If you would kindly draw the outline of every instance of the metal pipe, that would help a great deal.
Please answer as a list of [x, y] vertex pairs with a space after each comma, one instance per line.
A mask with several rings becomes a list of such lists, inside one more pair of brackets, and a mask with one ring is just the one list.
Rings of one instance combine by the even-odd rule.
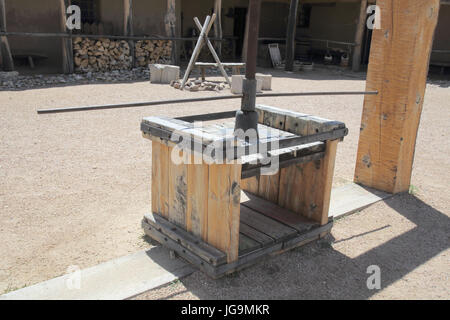
[[[96, 110], [113, 109], [150, 106], [168, 104], [172, 104], [196, 102], [200, 102], [231, 99], [241, 99], [243, 95], [224, 95], [226, 96], [203, 97], [198, 98], [178, 99], [154, 101], [140, 102], [129, 103], [87, 106], [74, 107], [50, 109], [43, 109], [37, 110], [37, 114], [46, 114], [57, 113], [72, 112]], [[346, 92], [309, 92], [287, 93], [273, 93], [257, 94], [257, 98], [278, 97], [307, 96], [320, 96], [337, 95], [335, 96], [344, 95], [377, 95], [379, 91], [350, 91]]]

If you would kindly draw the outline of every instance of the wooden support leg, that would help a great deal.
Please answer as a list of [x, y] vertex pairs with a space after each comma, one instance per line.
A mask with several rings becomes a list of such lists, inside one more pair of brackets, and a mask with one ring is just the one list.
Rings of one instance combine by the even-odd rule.
[[163, 143], [157, 138], [152, 138], [152, 211], [161, 215], [168, 220], [227, 254], [227, 262], [234, 262], [238, 259], [239, 239], [240, 199], [240, 190], [241, 164], [219, 164], [209, 165], [205, 163], [195, 165], [194, 156], [183, 152], [178, 155], [182, 158], [191, 157], [191, 163], [175, 164], [172, 160], [172, 153], [174, 148]]
[[329, 141], [326, 144], [325, 158], [321, 160], [302, 164], [295, 165], [282, 169], [280, 178], [279, 201], [280, 206], [302, 215], [323, 225], [328, 224], [328, 215], [331, 191], [337, 145], [339, 140]]
[[239, 238], [240, 204], [240, 186], [239, 186], [241, 171], [241, 165], [237, 164], [217, 164], [209, 166], [209, 181], [208, 204], [208, 232], [207, 241], [208, 243], [226, 253], [228, 263], [238, 260]]
[[[366, 90], [378, 90], [379, 94], [375, 96], [365, 96], [355, 174], [355, 182], [391, 193], [403, 192], [409, 190], [418, 127], [422, 110], [434, 32], [438, 19], [440, 0], [417, 1], [413, 0], [378, 0], [376, 4], [380, 7], [381, 21], [381, 28], [373, 31], [369, 66], [367, 75]], [[411, 27], [411, 21], [414, 21], [414, 27]]]
[[169, 216], [169, 202], [168, 179], [169, 174], [168, 167], [169, 156], [171, 149], [165, 144], [160, 142], [159, 138], [152, 138], [152, 185], [151, 190], [152, 212], [157, 213], [166, 218]]

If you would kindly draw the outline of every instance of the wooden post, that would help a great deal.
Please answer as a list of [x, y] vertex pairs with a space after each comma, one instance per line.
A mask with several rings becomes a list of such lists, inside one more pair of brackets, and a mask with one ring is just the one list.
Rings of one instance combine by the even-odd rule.
[[434, 33], [438, 19], [440, 0], [378, 0], [376, 4], [380, 7], [381, 19], [381, 28], [373, 31], [369, 66], [366, 86], [367, 90], [379, 90], [379, 95], [365, 96], [355, 174], [355, 182], [371, 187], [392, 193], [397, 193], [409, 190], [418, 127], [421, 115]]
[[290, 5], [289, 17], [288, 22], [286, 41], [286, 54], [285, 71], [293, 71], [293, 68], [295, 56], [295, 42], [296, 30], [297, 20], [298, 0], [291, 0]]
[[[167, 10], [165, 18], [165, 23], [166, 35], [169, 37], [175, 37], [176, 35], [176, 1], [174, 0], [167, 0]], [[176, 41], [172, 41], [172, 51], [171, 56], [172, 64], [174, 64], [178, 65], [179, 63], [179, 58], [177, 54], [177, 43]]]
[[[223, 35], [222, 28], [221, 16], [222, 4], [222, 0], [215, 0], [214, 5], [214, 12], [216, 15], [216, 19], [214, 23], [214, 34], [215, 38], [222, 40]], [[222, 43], [223, 42], [219, 41], [216, 44], [217, 52], [220, 57], [222, 53]]]
[[[74, 72], [73, 46], [71, 37], [66, 38], [62, 38], [63, 65], [63, 72], [66, 74], [70, 74]], [[67, 28], [66, 23], [67, 18], [67, 14], [66, 10], [71, 4], [71, 0], [60, 0], [61, 20], [61, 32], [69, 34], [73, 32]]]
[[[127, 36], [132, 36], [134, 35], [133, 24], [133, 0], [124, 0], [124, 35]], [[134, 42], [133, 40], [129, 40], [128, 42], [130, 49], [130, 54], [132, 58], [132, 67], [133, 69], [136, 64], [135, 49]]]
[[359, 71], [361, 62], [361, 57], [362, 43], [364, 32], [365, 26], [366, 28], [367, 6], [367, 0], [361, 0], [360, 9], [360, 14], [357, 26], [355, 37], [355, 44], [352, 61], [352, 71], [356, 72]]
[[[14, 65], [13, 61], [8, 40], [6, 36], [1, 36], [0, 39], [0, 54], [2, 59], [3, 69], [5, 71], [13, 71], [14, 69]], [[7, 32], [6, 25], [6, 19], [5, 0], [0, 0], [0, 32]]]
[[242, 62], [246, 62], [247, 60], [247, 53], [248, 49], [247, 42], [248, 44], [249, 26], [249, 13], [247, 10], [245, 29], [244, 34], [243, 47], [242, 52], [242, 56], [241, 60]]

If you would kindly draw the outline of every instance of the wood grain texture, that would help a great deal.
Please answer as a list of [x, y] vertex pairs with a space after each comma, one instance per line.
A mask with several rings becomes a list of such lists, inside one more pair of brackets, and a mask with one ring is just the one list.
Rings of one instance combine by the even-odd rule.
[[207, 216], [208, 225], [207, 242], [227, 254], [228, 263], [238, 260], [239, 238], [240, 206], [240, 186], [239, 186], [241, 171], [241, 166], [238, 164], [214, 164], [209, 166], [208, 212], [208, 218]]
[[244, 190], [245, 190], [253, 194], [258, 195], [259, 187], [259, 176], [255, 176], [253, 177], [241, 180], [241, 189]]
[[439, 10], [439, 0], [418, 1], [414, 0], [379, 0], [376, 4], [380, 7], [381, 19], [381, 29], [375, 29], [373, 33], [369, 65], [367, 77], [366, 90], [378, 90], [379, 94], [365, 97], [361, 124], [361, 129], [355, 174], [355, 182], [384, 191], [392, 193], [407, 191], [410, 183], [417, 132], [422, 110], [434, 32], [438, 20]]
[[188, 165], [184, 163], [178, 164], [173, 161], [174, 155], [177, 151], [182, 158], [187, 155], [180, 148], [175, 147], [170, 149], [168, 165], [168, 180], [169, 202], [169, 221], [181, 227], [186, 227], [186, 217], [188, 197]]
[[[188, 180], [187, 178], [187, 200], [186, 223], [187, 230], [196, 236], [206, 241], [207, 239], [207, 228], [208, 206], [208, 193], [207, 191], [209, 187], [209, 169], [207, 165], [203, 164], [190, 164], [187, 167]], [[194, 155], [191, 156], [192, 163], [195, 163]]]
[[[274, 203], [278, 202], [279, 187], [280, 179], [280, 172], [278, 171], [271, 175], [260, 175], [259, 182], [258, 195], [263, 198]], [[271, 128], [275, 128], [281, 130], [285, 130], [286, 114], [275, 112], [277, 111], [264, 110], [263, 117], [263, 124]]]
[[167, 219], [169, 215], [169, 196], [168, 181], [169, 173], [168, 169], [169, 153], [171, 148], [164, 144], [159, 142], [160, 140], [156, 138], [152, 138], [152, 185], [151, 189], [152, 195], [151, 194], [152, 204], [152, 211], [161, 215]]

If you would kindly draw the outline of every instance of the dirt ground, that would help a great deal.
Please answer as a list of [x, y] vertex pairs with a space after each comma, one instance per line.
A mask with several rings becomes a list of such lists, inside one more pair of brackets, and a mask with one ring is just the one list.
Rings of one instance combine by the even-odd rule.
[[[36, 109], [214, 95], [230, 93], [180, 92], [168, 86], [139, 82], [135, 83], [83, 85], [29, 90], [0, 92], [0, 293], [10, 291], [64, 274], [69, 266], [84, 268], [149, 247], [140, 227], [142, 215], [150, 209], [151, 143], [142, 138], [139, 128], [141, 117], [155, 115], [177, 116], [239, 109], [239, 100], [112, 110], [46, 115], [36, 115]], [[141, 295], [138, 299], [225, 299], [230, 298], [243, 299], [384, 298], [450, 299], [450, 239], [449, 200], [450, 162], [447, 157], [450, 152], [450, 92], [448, 83], [428, 84], [418, 139], [414, 166], [412, 194], [399, 195], [337, 222], [330, 238], [292, 251], [215, 282], [199, 272], [174, 283]], [[334, 184], [338, 185], [352, 180], [363, 100], [362, 96], [318, 96], [314, 97], [270, 98], [258, 99], [261, 103], [342, 121], [349, 127], [350, 134], [338, 148]], [[273, 73], [273, 92], [365, 90], [364, 74], [342, 74], [323, 70], [310, 73], [292, 74], [262, 70]], [[371, 291], [366, 288], [367, 268], [370, 264], [381, 267], [382, 289]]]

